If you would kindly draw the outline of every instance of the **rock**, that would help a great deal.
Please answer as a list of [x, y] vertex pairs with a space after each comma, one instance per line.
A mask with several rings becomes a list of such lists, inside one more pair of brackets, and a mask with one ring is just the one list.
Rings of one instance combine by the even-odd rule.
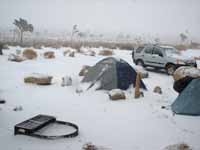
[[91, 50], [89, 50], [83, 53], [85, 54], [83, 55], [94, 56], [96, 55], [96, 52]]
[[170, 145], [163, 149], [164, 150], [192, 150], [192, 148], [188, 145], [184, 143], [182, 143], [178, 144]]
[[162, 90], [161, 87], [157, 86], [156, 86], [153, 91], [155, 93], [162, 94]]
[[22, 111], [23, 109], [23, 107], [21, 106], [17, 106], [12, 110], [15, 111]]
[[73, 51], [69, 53], [69, 57], [75, 57], [75, 52]]
[[19, 56], [14, 54], [10, 54], [8, 57], [8, 59], [9, 61], [20, 62], [24, 61], [25, 59]]
[[99, 150], [98, 147], [91, 143], [87, 143], [83, 145], [82, 149], [85, 150]]
[[114, 54], [112, 50], [101, 50], [99, 53], [99, 55], [106, 56], [110, 56]]
[[180, 67], [177, 69], [176, 70], [173, 75], [174, 80], [177, 81], [187, 76], [194, 78], [196, 78], [200, 77], [200, 69], [198, 69], [194, 67], [186, 66], [182, 66], [184, 67]]
[[79, 73], [79, 76], [85, 76], [89, 69], [90, 68], [92, 68], [90, 66], [86, 65], [84, 65]]
[[37, 57], [37, 52], [35, 50], [31, 49], [25, 49], [23, 52], [23, 57], [25, 57], [27, 59], [36, 59]]
[[62, 84], [60, 84], [64, 87], [65, 86], [71, 86], [72, 84], [72, 78], [70, 76], [66, 76], [62, 78]]
[[29, 76], [24, 78], [24, 82], [27, 83], [29, 83], [41, 85], [50, 85], [51, 83], [51, 81], [53, 77], [51, 76], [40, 74], [35, 74], [37, 73], [33, 74]]
[[77, 87], [76, 89], [76, 93], [80, 94], [81, 92], [82, 94], [83, 90], [81, 87]]
[[114, 89], [110, 91], [109, 92], [109, 98], [112, 100], [121, 100], [126, 99], [125, 93], [121, 90], [119, 89]]
[[4, 100], [0, 99], [0, 104], [5, 104], [7, 102]]
[[44, 53], [44, 58], [48, 59], [52, 59], [55, 58], [55, 53], [52, 51], [48, 51]]
[[64, 56], [68, 55], [71, 51], [70, 49], [66, 49], [63, 53]]

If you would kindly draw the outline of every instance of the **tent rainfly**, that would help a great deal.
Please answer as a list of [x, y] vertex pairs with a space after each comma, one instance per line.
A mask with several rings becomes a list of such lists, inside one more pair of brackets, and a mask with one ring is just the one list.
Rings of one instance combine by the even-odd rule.
[[189, 84], [180, 94], [172, 105], [172, 111], [175, 113], [185, 115], [200, 115], [200, 78], [196, 78], [198, 79], [193, 79]]

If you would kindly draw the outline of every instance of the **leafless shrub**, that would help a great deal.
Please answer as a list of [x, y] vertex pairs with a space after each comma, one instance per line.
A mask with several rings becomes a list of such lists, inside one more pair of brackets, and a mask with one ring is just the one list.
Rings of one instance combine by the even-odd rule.
[[114, 54], [112, 50], [101, 50], [99, 53], [99, 55], [106, 56], [110, 56]]
[[36, 59], [37, 57], [37, 52], [35, 50], [31, 49], [25, 49], [23, 52], [23, 57], [25, 57], [27, 59]]

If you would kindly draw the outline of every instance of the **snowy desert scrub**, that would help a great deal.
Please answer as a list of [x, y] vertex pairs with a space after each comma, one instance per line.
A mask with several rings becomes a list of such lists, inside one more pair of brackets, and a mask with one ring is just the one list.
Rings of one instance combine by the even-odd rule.
[[48, 51], [44, 53], [44, 58], [49, 59], [54, 59], [55, 57], [55, 53], [52, 51]]
[[125, 93], [121, 90], [119, 89], [114, 89], [110, 91], [109, 92], [109, 98], [112, 100], [121, 100], [126, 99]]
[[25, 49], [23, 52], [23, 57], [25, 57], [27, 59], [36, 59], [37, 57], [37, 52], [35, 50], [31, 49]]
[[41, 85], [50, 85], [53, 77], [51, 76], [41, 74], [35, 73], [31, 75], [24, 78], [24, 82], [27, 83], [29, 83]]
[[115, 53], [111, 50], [101, 50], [99, 53], [99, 55], [106, 56], [110, 56], [114, 54]]

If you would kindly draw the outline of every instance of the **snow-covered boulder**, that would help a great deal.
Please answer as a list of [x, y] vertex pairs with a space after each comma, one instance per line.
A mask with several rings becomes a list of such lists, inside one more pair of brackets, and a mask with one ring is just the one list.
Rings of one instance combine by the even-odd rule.
[[99, 148], [95, 145], [91, 143], [87, 143], [83, 145], [82, 149], [85, 150], [100, 150], [100, 148]]
[[13, 111], [22, 111], [23, 109], [23, 107], [21, 106], [15, 106], [17, 107], [13, 108]]
[[126, 99], [125, 93], [121, 90], [119, 89], [114, 89], [110, 91], [109, 92], [109, 98], [112, 100], [119, 100]]
[[111, 50], [101, 50], [99, 53], [99, 55], [106, 56], [110, 56], [114, 54], [115, 53]]
[[69, 57], [75, 57], [75, 51], [73, 51], [69, 53]]
[[182, 143], [178, 144], [170, 145], [163, 149], [164, 150], [192, 150], [192, 148], [188, 145], [184, 143]]
[[55, 58], [55, 53], [52, 51], [48, 51], [44, 53], [44, 58], [48, 59], [52, 59]]
[[155, 93], [162, 94], [162, 90], [160, 86], [156, 86], [153, 91]]
[[36, 59], [37, 57], [37, 52], [35, 50], [31, 49], [25, 49], [23, 52], [23, 57], [25, 57], [27, 59]]
[[83, 92], [83, 91], [82, 87], [77, 87], [76, 89], [76, 93], [79, 94]]
[[95, 56], [96, 54], [96, 52], [92, 50], [87, 50], [89, 51], [85, 51], [84, 54], [84, 55], [91, 56]]
[[63, 53], [64, 56], [68, 55], [71, 51], [70, 49], [66, 49]]
[[174, 72], [173, 77], [175, 81], [177, 81], [187, 76], [195, 78], [200, 77], [200, 69], [198, 69], [194, 67], [186, 66], [184, 66], [179, 68]]
[[21, 62], [25, 60], [25, 59], [17, 55], [13, 54], [9, 54], [8, 59], [10, 61]]
[[90, 67], [91, 66], [85, 65], [84, 65], [80, 71], [79, 74], [79, 76], [85, 76], [88, 71]]
[[24, 78], [24, 82], [27, 83], [29, 83], [41, 85], [50, 85], [53, 77], [51, 76], [41, 74], [35, 73], [33, 74], [31, 74], [31, 75]]
[[71, 86], [72, 84], [72, 78], [70, 76], [66, 76], [62, 78], [62, 86]]

